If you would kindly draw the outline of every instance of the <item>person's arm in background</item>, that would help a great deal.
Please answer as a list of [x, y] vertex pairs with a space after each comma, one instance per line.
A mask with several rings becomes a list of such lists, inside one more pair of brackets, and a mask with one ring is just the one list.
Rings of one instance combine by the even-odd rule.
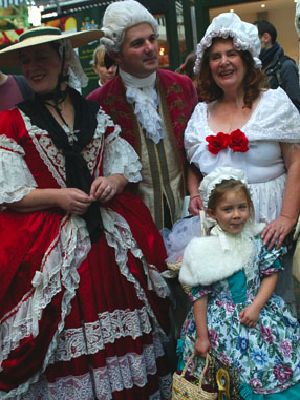
[[299, 77], [298, 68], [293, 60], [287, 59], [282, 63], [280, 71], [281, 83], [282, 88], [286, 93], [300, 112], [300, 96]]
[[13, 107], [20, 102], [23, 101], [23, 97], [20, 89], [16, 81], [12, 75], [7, 75], [0, 72], [0, 110], [8, 109]]
[[19, 103], [32, 97], [33, 93], [31, 89], [26, 82], [23, 76], [13, 75], [7, 75], [0, 71], [0, 110], [8, 109], [15, 107]]

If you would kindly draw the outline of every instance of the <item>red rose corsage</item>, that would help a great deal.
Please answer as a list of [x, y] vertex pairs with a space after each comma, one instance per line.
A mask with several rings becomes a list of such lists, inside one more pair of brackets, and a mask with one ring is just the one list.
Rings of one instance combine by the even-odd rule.
[[245, 135], [239, 128], [229, 133], [218, 132], [216, 135], [210, 135], [205, 138], [208, 143], [208, 149], [211, 153], [216, 154], [220, 151], [229, 147], [232, 151], [237, 152], [247, 152], [249, 149], [249, 140]]

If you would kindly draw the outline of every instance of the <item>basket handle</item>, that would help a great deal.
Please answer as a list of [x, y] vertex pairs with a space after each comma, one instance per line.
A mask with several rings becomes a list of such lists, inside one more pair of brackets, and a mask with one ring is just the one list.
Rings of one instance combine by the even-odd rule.
[[[199, 379], [198, 387], [202, 385], [203, 376], [204, 377], [207, 371], [209, 364], [212, 360], [212, 359], [209, 353], [207, 353], [205, 366], [204, 367], [201, 372]], [[183, 370], [181, 374], [182, 377], [185, 377], [189, 365], [195, 357], [196, 355], [194, 352], [188, 359]], [[194, 370], [194, 368], [193, 368], [191, 372], [195, 371]]]

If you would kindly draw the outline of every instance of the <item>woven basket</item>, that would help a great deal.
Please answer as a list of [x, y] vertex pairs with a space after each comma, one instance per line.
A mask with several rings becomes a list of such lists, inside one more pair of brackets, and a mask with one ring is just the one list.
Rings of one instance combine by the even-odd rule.
[[198, 384], [191, 382], [186, 379], [186, 373], [189, 365], [192, 361], [195, 355], [193, 354], [187, 361], [184, 369], [181, 374], [173, 373], [172, 400], [216, 400], [219, 394], [215, 392], [210, 392], [203, 390], [202, 385], [202, 381], [205, 374], [207, 370], [208, 366], [211, 361], [211, 356], [207, 355], [205, 367], [203, 369], [200, 375]]

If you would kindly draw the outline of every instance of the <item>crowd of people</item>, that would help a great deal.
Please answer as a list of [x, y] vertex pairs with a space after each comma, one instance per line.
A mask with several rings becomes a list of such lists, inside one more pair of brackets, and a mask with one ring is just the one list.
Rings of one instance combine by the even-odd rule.
[[[264, 36], [256, 25], [244, 22], [234, 13], [221, 14], [213, 20], [188, 61], [194, 63], [193, 76], [182, 68], [177, 72], [158, 68], [158, 22], [142, 4], [134, 0], [112, 2], [105, 10], [102, 28], [66, 34], [53, 27], [34, 28], [22, 33], [19, 42], [0, 51], [0, 67], [8, 69], [19, 64], [23, 76], [0, 74], [0, 261], [1, 280], [0, 287], [0, 399], [167, 400], [172, 397], [172, 372], [183, 369], [192, 354], [196, 354], [191, 373], [199, 377], [208, 352], [238, 377], [238, 394], [242, 400], [271, 400], [300, 399], [300, 326], [296, 316], [292, 269], [294, 247], [293, 234], [300, 210], [300, 114], [281, 86], [271, 89], [262, 68], [261, 40]], [[93, 41], [99, 41], [92, 63], [100, 85], [85, 98], [79, 92], [88, 82], [74, 49]], [[170, 259], [178, 267], [177, 276], [166, 267]], [[189, 195], [189, 217], [183, 213], [185, 197]]]

